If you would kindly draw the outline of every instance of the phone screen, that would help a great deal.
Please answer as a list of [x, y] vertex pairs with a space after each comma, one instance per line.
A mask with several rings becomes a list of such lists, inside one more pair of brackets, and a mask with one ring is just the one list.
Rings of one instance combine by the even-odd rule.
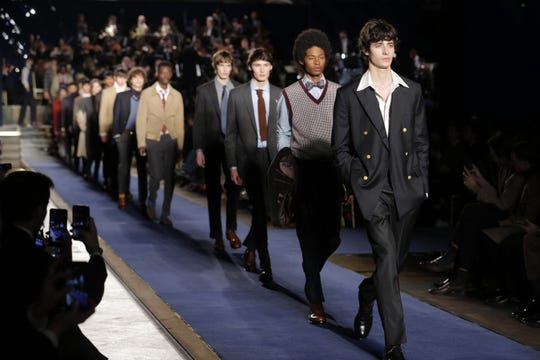
[[49, 237], [51, 245], [58, 245], [63, 243], [68, 240], [67, 222], [67, 210], [63, 209], [51, 208], [49, 215]]
[[77, 304], [83, 309], [88, 308], [88, 294], [85, 287], [85, 278], [84, 273], [82, 268], [84, 264], [79, 263], [75, 262], [71, 262], [66, 266], [65, 270], [68, 274], [66, 285], [71, 286], [71, 290], [66, 294], [65, 299], [65, 303], [67, 307], [71, 307]]
[[72, 211], [73, 215], [72, 228], [72, 237], [77, 240], [80, 236], [81, 230], [85, 230], [88, 226], [89, 219], [90, 213], [89, 206], [83, 205], [74, 205]]

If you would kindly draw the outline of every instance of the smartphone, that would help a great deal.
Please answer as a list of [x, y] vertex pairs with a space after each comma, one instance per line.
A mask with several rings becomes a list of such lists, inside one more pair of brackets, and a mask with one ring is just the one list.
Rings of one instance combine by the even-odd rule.
[[80, 239], [80, 232], [87, 229], [89, 224], [89, 220], [90, 214], [89, 206], [85, 205], [73, 205], [72, 210], [73, 217], [72, 226], [72, 235], [73, 239]]
[[51, 208], [49, 214], [49, 235], [50, 245], [59, 245], [64, 243], [68, 240], [67, 221], [67, 217], [68, 213], [66, 209]]
[[70, 308], [78, 304], [80, 308], [84, 310], [88, 308], [89, 304], [88, 299], [89, 297], [86, 288], [86, 282], [84, 273], [84, 269], [85, 263], [79, 262], [70, 262], [65, 266], [64, 270], [68, 275], [66, 279], [66, 285], [71, 287], [70, 291], [66, 294], [65, 299], [65, 303], [66, 307]]

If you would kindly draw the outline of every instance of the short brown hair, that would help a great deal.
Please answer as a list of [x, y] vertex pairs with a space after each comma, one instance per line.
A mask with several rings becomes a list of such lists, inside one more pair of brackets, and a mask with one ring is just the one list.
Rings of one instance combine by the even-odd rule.
[[232, 54], [228, 50], [223, 49], [216, 51], [212, 56], [212, 65], [214, 69], [221, 63], [228, 63], [232, 64], [234, 59]]
[[144, 68], [137, 66], [130, 69], [130, 71], [128, 73], [128, 77], [127, 79], [128, 83], [131, 83], [132, 78], [138, 75], [142, 76], [145, 82], [146, 82], [146, 71]]

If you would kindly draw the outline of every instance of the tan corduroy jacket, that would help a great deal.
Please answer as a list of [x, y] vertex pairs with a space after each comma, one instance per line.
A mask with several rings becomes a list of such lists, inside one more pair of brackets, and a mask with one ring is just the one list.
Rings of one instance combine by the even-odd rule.
[[163, 124], [167, 126], [169, 133], [172, 138], [177, 140], [178, 148], [181, 152], [183, 146], [184, 136], [184, 113], [183, 98], [180, 92], [171, 87], [164, 110], [160, 94], [156, 90], [157, 82], [142, 91], [137, 113], [136, 124], [137, 144], [138, 148], [146, 147], [146, 139], [159, 141]]

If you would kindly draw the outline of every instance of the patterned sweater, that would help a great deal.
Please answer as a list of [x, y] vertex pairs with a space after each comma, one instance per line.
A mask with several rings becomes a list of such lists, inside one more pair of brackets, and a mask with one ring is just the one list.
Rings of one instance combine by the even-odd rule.
[[333, 115], [333, 108], [337, 90], [341, 86], [333, 82], [327, 81], [319, 99], [316, 99], [310, 94], [299, 80], [284, 89], [283, 93], [291, 121], [292, 136], [291, 143], [291, 150], [293, 155], [298, 158], [307, 160], [324, 159], [330, 159], [332, 155], [331, 142]]

